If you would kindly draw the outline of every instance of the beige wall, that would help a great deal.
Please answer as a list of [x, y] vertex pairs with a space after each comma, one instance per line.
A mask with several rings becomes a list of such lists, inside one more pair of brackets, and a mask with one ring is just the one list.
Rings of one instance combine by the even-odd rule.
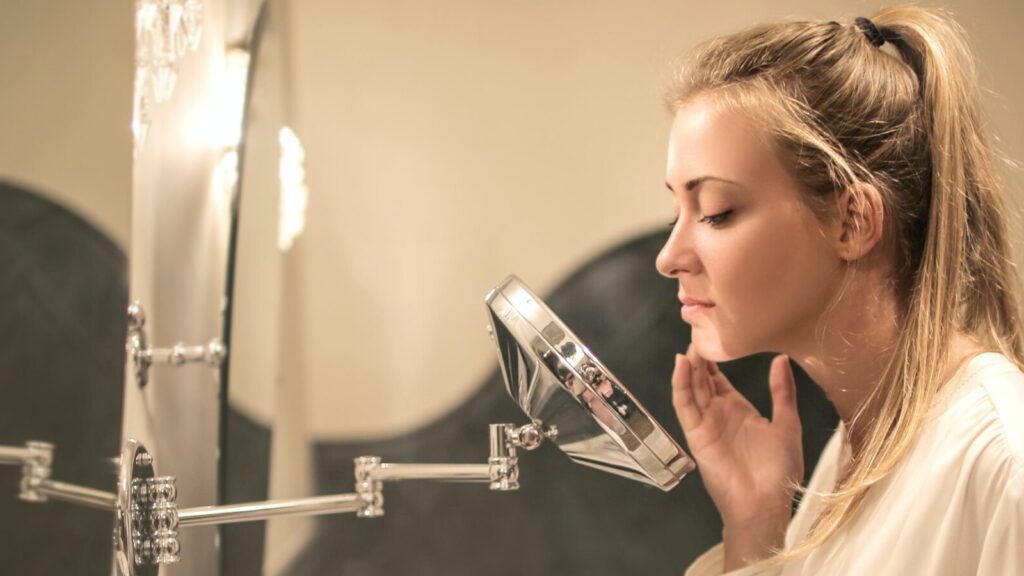
[[[495, 365], [495, 353], [484, 332], [483, 294], [506, 274], [513, 271], [543, 293], [589, 257], [631, 235], [663, 225], [671, 218], [669, 198], [663, 187], [665, 142], [670, 119], [660, 103], [672, 59], [702, 39], [758, 22], [790, 16], [850, 19], [872, 13], [877, 2], [800, 1], [703, 3], [661, 0], [638, 2], [340, 2], [294, 1], [290, 35], [293, 119], [306, 147], [310, 199], [307, 229], [289, 257], [295, 264], [286, 281], [295, 299], [286, 305], [304, 340], [293, 364], [302, 365], [309, 432], [318, 440], [383, 437], [407, 431], [435, 419], [465, 399]], [[993, 124], [1011, 155], [1024, 159], [1024, 118], [1017, 106], [1024, 98], [1020, 2], [948, 2], [975, 38], [984, 77]], [[1013, 172], [1010, 180], [1019, 190], [1022, 174]]]
[[14, 0], [0, 0], [0, 78], [4, 78], [0, 98], [0, 178], [32, 188], [76, 212], [111, 237], [126, 253], [129, 247], [131, 203], [131, 113], [133, 50], [132, 1], [118, 0], [97, 3]]

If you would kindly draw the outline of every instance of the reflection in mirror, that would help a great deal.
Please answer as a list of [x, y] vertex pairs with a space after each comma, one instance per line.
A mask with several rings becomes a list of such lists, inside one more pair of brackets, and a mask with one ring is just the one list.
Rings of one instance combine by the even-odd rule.
[[42, 470], [26, 465], [46, 485], [112, 492], [117, 475], [112, 460], [119, 453], [124, 369], [127, 295], [127, 256], [131, 225], [131, 140], [132, 36], [130, 0], [93, 3], [4, 2], [0, 26], [0, 198], [0, 446], [4, 456], [0, 458], [0, 573], [24, 575], [109, 574], [112, 566], [111, 541], [114, 513], [65, 501], [33, 483], [43, 501], [25, 501], [16, 453], [32, 440], [52, 445]]

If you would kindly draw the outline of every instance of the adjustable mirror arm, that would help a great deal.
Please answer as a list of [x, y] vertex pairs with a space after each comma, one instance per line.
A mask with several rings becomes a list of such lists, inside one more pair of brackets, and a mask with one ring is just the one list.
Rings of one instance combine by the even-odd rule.
[[138, 443], [130, 440], [122, 457], [117, 535], [118, 560], [124, 574], [134, 574], [136, 570], [149, 570], [155, 565], [177, 562], [180, 556], [177, 532], [179, 527], [214, 525], [263, 520], [275, 517], [353, 513], [362, 518], [383, 516], [383, 483], [404, 480], [428, 480], [479, 483], [487, 483], [492, 491], [509, 491], [519, 489], [516, 449], [532, 450], [540, 446], [545, 438], [557, 438], [557, 429], [544, 430], [537, 424], [531, 423], [519, 427], [509, 424], [490, 424], [490, 455], [486, 464], [402, 464], [384, 463], [377, 456], [355, 458], [355, 492], [290, 500], [278, 500], [177, 509], [175, 477], [154, 477], [152, 456]]
[[531, 423], [517, 428], [511, 424], [490, 424], [490, 456], [486, 464], [411, 464], [383, 463], [379, 457], [370, 456], [355, 458], [356, 492], [352, 493], [292, 500], [269, 501], [217, 506], [198, 507], [178, 510], [178, 525], [182, 527], [262, 520], [278, 516], [317, 515], [354, 511], [358, 517], [378, 517], [383, 515], [382, 483], [405, 480], [426, 480], [477, 483], [487, 483], [492, 491], [511, 491], [519, 488], [516, 448], [532, 450], [539, 446], [545, 438], [552, 438], [557, 434], [554, 430], [542, 432], [539, 426]]
[[19, 499], [31, 502], [47, 502], [50, 498], [109, 511], [115, 511], [117, 506], [117, 498], [115, 494], [67, 483], [51, 480], [54, 445], [44, 442], [27, 442], [24, 448], [18, 447], [0, 446], [0, 464], [18, 465], [22, 466], [22, 475], [20, 486]]

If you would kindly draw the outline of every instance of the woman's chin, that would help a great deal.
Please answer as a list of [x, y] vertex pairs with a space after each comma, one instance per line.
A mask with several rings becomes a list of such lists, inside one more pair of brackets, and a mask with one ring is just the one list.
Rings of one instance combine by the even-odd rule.
[[692, 340], [697, 353], [700, 357], [713, 362], [719, 363], [726, 362], [740, 358], [749, 354], [738, 353], [734, 350], [727, 349], [717, 337], [717, 334], [706, 334], [701, 331], [695, 329], [692, 333]]

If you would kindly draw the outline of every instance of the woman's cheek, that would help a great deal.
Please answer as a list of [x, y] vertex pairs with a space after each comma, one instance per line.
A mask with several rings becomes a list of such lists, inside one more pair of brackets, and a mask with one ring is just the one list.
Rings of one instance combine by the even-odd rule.
[[719, 262], [721, 266], [714, 284], [717, 289], [710, 297], [719, 297], [720, 308], [718, 316], [724, 336], [730, 334], [743, 340], [743, 344], [734, 341], [733, 352], [750, 353], [766, 346], [771, 347], [769, 341], [792, 312], [794, 288], [790, 283], [801, 281], [799, 270], [793, 270], [794, 261], [788, 253], [793, 247], [770, 226], [750, 227], [733, 237], [727, 248], [723, 246]]
[[749, 227], [744, 230], [737, 230], [728, 249], [723, 254], [723, 259], [728, 260], [725, 264], [729, 277], [729, 284], [738, 292], [748, 294], [763, 294], [772, 290], [773, 286], [781, 280], [780, 276], [785, 276], [789, 272], [785, 269], [784, 240], [776, 237], [770, 230]]

